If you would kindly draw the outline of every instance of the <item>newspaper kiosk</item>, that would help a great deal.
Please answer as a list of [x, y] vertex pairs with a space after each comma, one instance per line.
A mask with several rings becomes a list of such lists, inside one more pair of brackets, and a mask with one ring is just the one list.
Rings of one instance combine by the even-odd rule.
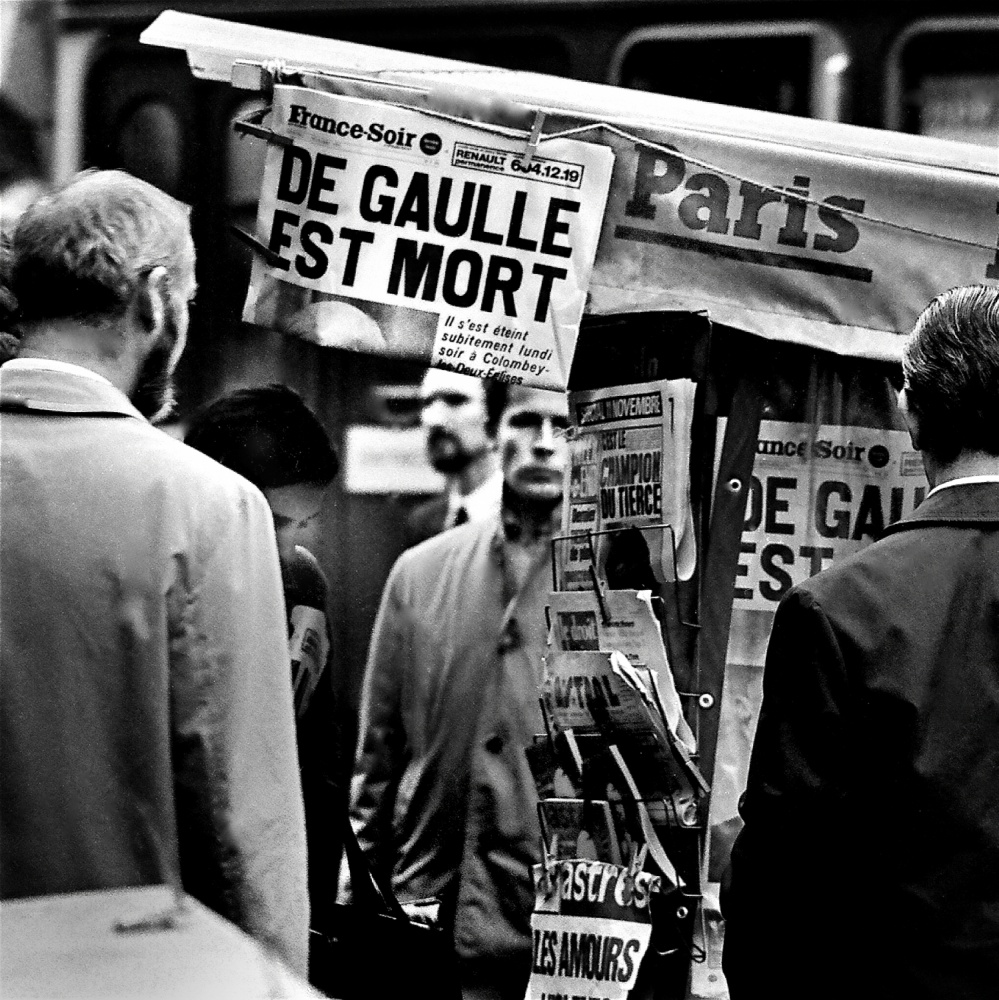
[[[696, 910], [684, 984], [657, 995], [724, 996], [715, 890], [739, 824], [737, 812], [760, 702], [763, 658], [776, 604], [790, 587], [867, 543], [920, 502], [926, 491], [922, 468], [897, 413], [892, 385], [902, 337], [931, 296], [958, 284], [999, 281], [999, 171], [994, 150], [831, 123], [791, 118], [241, 26], [168, 11], [143, 34], [149, 44], [185, 49], [195, 76], [267, 93], [272, 111], [237, 126], [269, 143], [257, 230], [245, 235], [257, 253], [244, 319], [299, 337], [574, 392], [581, 405], [609, 387], [688, 379], [694, 386], [677, 468], [656, 481], [671, 496], [655, 510], [671, 530], [672, 568], [656, 574], [670, 668], [711, 794], [697, 801]], [[614, 523], [614, 489], [624, 489], [633, 513], [649, 514], [638, 458], [629, 479], [618, 462], [604, 519]], [[442, 88], [464, 96], [455, 113], [439, 98]], [[586, 499], [586, 473], [580, 470], [570, 489]], [[595, 601], [607, 590], [607, 578], [594, 581]], [[466, 119], [477, 100], [482, 121]], [[547, 943], [535, 966], [547, 969]]]

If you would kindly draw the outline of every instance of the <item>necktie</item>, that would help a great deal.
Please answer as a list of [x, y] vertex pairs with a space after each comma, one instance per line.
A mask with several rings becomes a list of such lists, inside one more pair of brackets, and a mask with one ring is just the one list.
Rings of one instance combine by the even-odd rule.
[[467, 522], [469, 518], [467, 511], [464, 505], [459, 505], [454, 517], [453, 526], [458, 526]]

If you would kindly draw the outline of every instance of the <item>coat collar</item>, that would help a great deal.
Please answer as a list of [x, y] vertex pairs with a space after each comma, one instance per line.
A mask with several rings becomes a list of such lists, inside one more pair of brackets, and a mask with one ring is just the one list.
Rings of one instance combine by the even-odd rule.
[[882, 537], [910, 529], [931, 526], [974, 526], [991, 525], [999, 527], [999, 484], [990, 482], [955, 485], [928, 496], [917, 509], [886, 529]]
[[41, 368], [24, 368], [8, 364], [0, 368], [0, 409], [11, 411], [89, 415], [118, 415], [145, 419], [122, 392], [109, 383], [69, 371], [59, 371]]

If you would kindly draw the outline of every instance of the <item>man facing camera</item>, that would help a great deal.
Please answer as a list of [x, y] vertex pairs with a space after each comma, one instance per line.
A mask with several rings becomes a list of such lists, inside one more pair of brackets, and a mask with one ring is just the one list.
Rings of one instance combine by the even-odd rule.
[[304, 834], [278, 555], [270, 513], [262, 493], [245, 480], [149, 425], [170, 409], [173, 371], [185, 344], [189, 303], [195, 292], [194, 253], [186, 208], [150, 185], [121, 172], [88, 172], [26, 210], [13, 237], [9, 275], [21, 333], [19, 356], [0, 368], [1, 437], [0, 545], [2, 630], [0, 634], [0, 865], [4, 898], [161, 884], [182, 888], [271, 947], [299, 973], [306, 972], [308, 914]]
[[724, 963], [732, 998], [889, 998], [951, 1000], [994, 997], [999, 977], [999, 288], [976, 286], [951, 290], [930, 302], [904, 346], [900, 402], [915, 448], [920, 449], [931, 492], [915, 512], [888, 528], [881, 541], [788, 592], [778, 609], [767, 655], [762, 708], [742, 811], [746, 823], [733, 849], [730, 879], [721, 903], [727, 921]]
[[351, 801], [351, 823], [373, 867], [391, 882], [401, 900], [440, 896], [447, 930], [452, 933], [464, 998], [523, 998], [530, 971], [531, 865], [539, 860], [537, 800], [524, 749], [544, 727], [537, 696], [546, 636], [545, 607], [551, 586], [550, 540], [559, 520], [568, 448], [563, 433], [569, 419], [565, 395], [521, 386], [489, 386], [491, 408], [498, 414], [497, 440], [502, 468], [502, 509], [492, 516], [443, 533], [402, 554], [389, 576], [375, 624], [365, 678]]
[[415, 508], [407, 519], [407, 546], [414, 545], [442, 531], [460, 524], [494, 517], [499, 509], [502, 481], [495, 450], [496, 424], [499, 414], [488, 409], [487, 383], [475, 377], [432, 367], [426, 372], [420, 387], [420, 422], [425, 432], [427, 456], [434, 469], [443, 475], [446, 485], [444, 493]]

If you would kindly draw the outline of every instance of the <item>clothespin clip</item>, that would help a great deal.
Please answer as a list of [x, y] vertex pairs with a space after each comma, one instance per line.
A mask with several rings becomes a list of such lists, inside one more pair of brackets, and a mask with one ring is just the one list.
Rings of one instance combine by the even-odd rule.
[[540, 709], [549, 745], [554, 753], [554, 739], [552, 727], [544, 696], [539, 699]]
[[545, 112], [536, 109], [530, 134], [525, 152], [521, 162], [524, 168], [528, 167], [537, 151], [543, 125], [546, 116]]
[[595, 547], [593, 541], [592, 533], [587, 532], [586, 536], [590, 554], [589, 576], [597, 599], [600, 610], [603, 623], [607, 627], [611, 620], [606, 605], [605, 598], [596, 573], [596, 556]]
[[233, 130], [242, 138], [246, 135], [251, 135], [263, 139], [269, 143], [282, 146], [294, 146], [294, 141], [290, 137], [280, 134], [269, 128], [263, 126], [259, 124], [270, 111], [271, 107], [263, 107], [252, 112], [244, 118], [233, 121]]
[[583, 778], [583, 759], [573, 729], [568, 728], [563, 731], [564, 738], [572, 759], [574, 768], [576, 772], [577, 783], [582, 786]]
[[636, 843], [628, 863], [629, 875], [633, 880], [644, 868], [649, 849], [647, 843]]
[[552, 870], [557, 863], [558, 841], [558, 834], [553, 834], [550, 848], [543, 834], [541, 837], [542, 869], [539, 885], [545, 898], [549, 898], [555, 893], [555, 884], [552, 877]]

